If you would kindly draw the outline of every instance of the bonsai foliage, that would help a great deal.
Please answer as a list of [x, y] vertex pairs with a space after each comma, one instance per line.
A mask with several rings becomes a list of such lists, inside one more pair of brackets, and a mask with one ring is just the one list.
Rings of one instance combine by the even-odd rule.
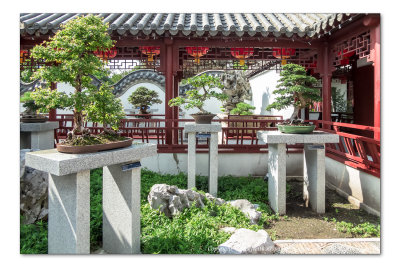
[[[57, 101], [61, 108], [68, 109], [72, 109], [74, 113], [74, 126], [73, 133], [82, 132], [83, 114], [85, 109], [89, 108], [91, 95], [97, 92], [97, 88], [92, 83], [91, 75], [97, 74], [105, 71], [105, 62], [95, 56], [93, 52], [97, 50], [106, 51], [113, 47], [113, 42], [107, 32], [108, 24], [103, 24], [102, 18], [92, 15], [78, 17], [60, 26], [61, 28], [49, 41], [45, 41], [41, 44], [34, 47], [31, 52], [33, 58], [37, 60], [43, 60], [49, 64], [39, 69], [34, 74], [34, 79], [39, 78], [48, 82], [64, 82], [72, 85], [75, 89], [74, 93], [67, 96], [55, 94], [51, 97], [60, 97], [59, 101]], [[36, 95], [39, 99], [42, 95], [45, 97], [51, 94], [44, 89], [39, 91]], [[54, 108], [49, 101], [48, 108]]]
[[87, 110], [87, 119], [93, 122], [103, 123], [104, 132], [106, 132], [107, 125], [110, 125], [113, 130], [118, 130], [120, 122], [125, 116], [121, 100], [116, 98], [112, 91], [112, 87], [111, 87], [106, 83], [101, 85], [101, 86], [96, 94], [92, 94], [90, 98], [91, 102]]
[[307, 75], [305, 67], [295, 64], [287, 64], [282, 67], [281, 77], [278, 81], [277, 89], [272, 92], [279, 95], [276, 99], [274, 103], [270, 104], [266, 109], [268, 110], [275, 109], [280, 110], [292, 106], [295, 108], [290, 118], [291, 123], [298, 118], [298, 112], [303, 108], [305, 108], [321, 100], [319, 88], [313, 88], [312, 85], [317, 82], [316, 78]]
[[31, 92], [26, 92], [22, 97], [21, 95], [20, 102], [25, 104], [23, 104], [23, 106], [25, 109], [25, 114], [34, 115], [38, 113], [38, 111], [41, 112], [48, 112], [48, 110], [44, 105], [40, 105], [35, 102], [31, 95]]
[[153, 90], [151, 90], [143, 86], [140, 87], [139, 87], [129, 96], [128, 100], [135, 108], [139, 108], [141, 114], [146, 114], [147, 112], [146, 111], [148, 107], [155, 103], [162, 103], [162, 101], [158, 98], [159, 96], [157, 92]]
[[[206, 111], [203, 107], [207, 99], [215, 98], [222, 101], [229, 97], [223, 93], [219, 93], [214, 89], [218, 88], [222, 89], [223, 87], [220, 78], [205, 74], [193, 77], [187, 79], [187, 83], [194, 87], [193, 89], [186, 91], [186, 96], [181, 98], [181, 96], [174, 98], [169, 101], [169, 106], [182, 106], [186, 109], [196, 108], [200, 110], [199, 114], [210, 114], [210, 112]], [[199, 89], [203, 89], [203, 93], [200, 93]]]
[[238, 103], [235, 108], [231, 110], [230, 114], [233, 115], [251, 115], [254, 113], [251, 111], [255, 109], [255, 107], [249, 104], [242, 102], [240, 103]]

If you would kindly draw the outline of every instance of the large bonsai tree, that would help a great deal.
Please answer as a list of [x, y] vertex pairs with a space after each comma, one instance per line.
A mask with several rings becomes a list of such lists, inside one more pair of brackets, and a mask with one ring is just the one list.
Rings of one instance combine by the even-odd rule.
[[[215, 88], [223, 88], [220, 78], [205, 74], [193, 77], [187, 79], [187, 83], [191, 85], [194, 88], [186, 91], [186, 96], [184, 97], [179, 96], [170, 100], [168, 104], [171, 106], [182, 106], [186, 109], [196, 108], [200, 110], [199, 114], [211, 114], [203, 108], [206, 100], [208, 99], [215, 98], [222, 101], [228, 98], [227, 94], [217, 92]], [[202, 93], [198, 90], [203, 89]]]
[[[106, 51], [113, 47], [113, 42], [107, 32], [108, 25], [103, 23], [101, 18], [93, 15], [81, 16], [60, 26], [61, 28], [53, 37], [32, 49], [32, 57], [37, 60], [43, 60], [49, 64], [39, 69], [34, 73], [34, 78], [39, 78], [48, 82], [64, 82], [72, 85], [75, 89], [74, 93], [68, 95], [49, 92], [49, 89], [41, 89], [34, 95], [35, 101], [46, 100], [49, 108], [54, 108], [51, 102], [57, 102], [60, 108], [69, 109], [73, 110], [74, 116], [74, 123], [73, 134], [83, 131], [83, 116], [85, 111], [89, 107], [91, 95], [97, 93], [97, 89], [92, 83], [91, 75], [97, 74], [105, 71], [105, 62], [94, 55], [93, 51]], [[56, 98], [56, 100], [49, 100], [47, 97]]]
[[128, 100], [135, 108], [139, 108], [140, 115], [141, 114], [147, 114], [147, 111], [146, 111], [148, 107], [155, 103], [162, 103], [162, 101], [158, 98], [159, 96], [157, 92], [153, 90], [151, 90], [143, 86], [140, 86], [142, 87], [138, 87], [129, 97]]
[[282, 67], [283, 69], [280, 75], [281, 77], [278, 81], [277, 89], [272, 92], [279, 95], [273, 103], [266, 107], [267, 110], [275, 109], [280, 110], [291, 106], [295, 107], [289, 120], [291, 124], [298, 120], [298, 112], [303, 108], [308, 107], [314, 103], [321, 100], [320, 94], [320, 90], [311, 86], [317, 82], [316, 78], [315, 78], [306, 74], [306, 69], [302, 66], [295, 64], [287, 64]]

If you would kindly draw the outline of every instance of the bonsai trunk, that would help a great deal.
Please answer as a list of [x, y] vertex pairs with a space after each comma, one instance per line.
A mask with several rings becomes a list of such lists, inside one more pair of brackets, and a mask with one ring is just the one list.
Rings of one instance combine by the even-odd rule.
[[298, 119], [298, 113], [300, 109], [297, 105], [296, 107], [295, 105], [294, 110], [289, 120], [292, 122], [294, 120]]
[[75, 108], [74, 111], [74, 123], [73, 132], [74, 134], [82, 132], [84, 128], [82, 125], [83, 123], [83, 119], [82, 112], [80, 111], [78, 112]]
[[147, 110], [147, 106], [141, 106], [139, 110], [139, 114], [147, 114], [149, 113], [145, 110]]

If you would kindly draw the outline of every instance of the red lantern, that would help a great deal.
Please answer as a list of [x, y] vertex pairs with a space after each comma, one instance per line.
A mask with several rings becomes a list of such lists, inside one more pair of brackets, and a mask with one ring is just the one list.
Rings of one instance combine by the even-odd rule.
[[239, 59], [239, 63], [242, 67], [245, 63], [245, 59], [253, 55], [254, 50], [253, 48], [249, 48], [245, 47], [246, 48], [231, 48], [231, 53], [235, 58]]
[[152, 46], [142, 46], [138, 48], [143, 54], [148, 56], [148, 62], [153, 62], [154, 60], [154, 56], [159, 55], [160, 53], [160, 47]]
[[117, 53], [117, 49], [114, 47], [113, 47], [110, 49], [105, 51], [97, 50], [93, 52], [96, 56], [103, 60], [107, 60], [116, 57]]
[[198, 64], [200, 63], [200, 57], [206, 55], [209, 50], [209, 47], [185, 47], [187, 53], [195, 58], [195, 63]]
[[20, 64], [24, 63], [26, 59], [26, 58], [28, 55], [28, 51], [26, 50], [21, 50], [20, 53]]
[[287, 64], [287, 60], [285, 60], [291, 57], [291, 56], [295, 55], [296, 51], [296, 49], [290, 48], [273, 48], [273, 55], [275, 58], [279, 58], [282, 59], [281, 63], [282, 65], [286, 65]]
[[350, 56], [351, 58], [354, 54], [355, 56], [355, 51], [348, 52], [348, 50], [346, 49], [341, 50], [343, 51], [338, 52], [338, 57], [339, 57], [343, 58], [340, 61], [340, 65], [343, 66], [348, 65], [350, 62]]

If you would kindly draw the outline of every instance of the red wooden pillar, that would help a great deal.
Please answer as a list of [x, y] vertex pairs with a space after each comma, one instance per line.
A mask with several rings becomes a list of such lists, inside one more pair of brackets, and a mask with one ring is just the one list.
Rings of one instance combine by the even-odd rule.
[[166, 137], [165, 141], [167, 145], [172, 145], [172, 125], [173, 113], [172, 109], [168, 104], [169, 100], [173, 98], [174, 83], [173, 68], [173, 54], [172, 39], [165, 39], [165, 57], [164, 55], [165, 62], [165, 66], [164, 64], [165, 70], [165, 115], [166, 123], [165, 121], [166, 131]]
[[[56, 109], [50, 109], [49, 112], [49, 121], [56, 121]], [[50, 89], [53, 90], [57, 90], [57, 83], [52, 82], [50, 85]]]
[[[179, 132], [177, 128], [179, 125], [178, 121], [179, 117], [179, 107], [173, 107], [172, 109], [174, 122], [173, 123], [173, 127], [175, 128], [173, 132], [174, 133], [173, 136], [174, 144], [178, 144], [179, 138]], [[174, 85], [173, 96], [174, 98], [178, 96], [179, 96], [179, 79], [177, 75], [175, 75], [174, 78]]]
[[[322, 59], [318, 64], [322, 64], [320, 70], [321, 70], [320, 74], [322, 78], [322, 121], [331, 121], [331, 81], [332, 77], [331, 62], [329, 44], [325, 42], [319, 50], [318, 56]], [[323, 125], [323, 128], [329, 128], [329, 125]]]
[[370, 47], [370, 60], [372, 60], [374, 68], [374, 127], [379, 128], [379, 131], [374, 131], [374, 139], [380, 140], [380, 110], [381, 106], [380, 87], [380, 15], [371, 15], [366, 18], [363, 22], [365, 26], [371, 27], [370, 30], [370, 36], [371, 40]]

